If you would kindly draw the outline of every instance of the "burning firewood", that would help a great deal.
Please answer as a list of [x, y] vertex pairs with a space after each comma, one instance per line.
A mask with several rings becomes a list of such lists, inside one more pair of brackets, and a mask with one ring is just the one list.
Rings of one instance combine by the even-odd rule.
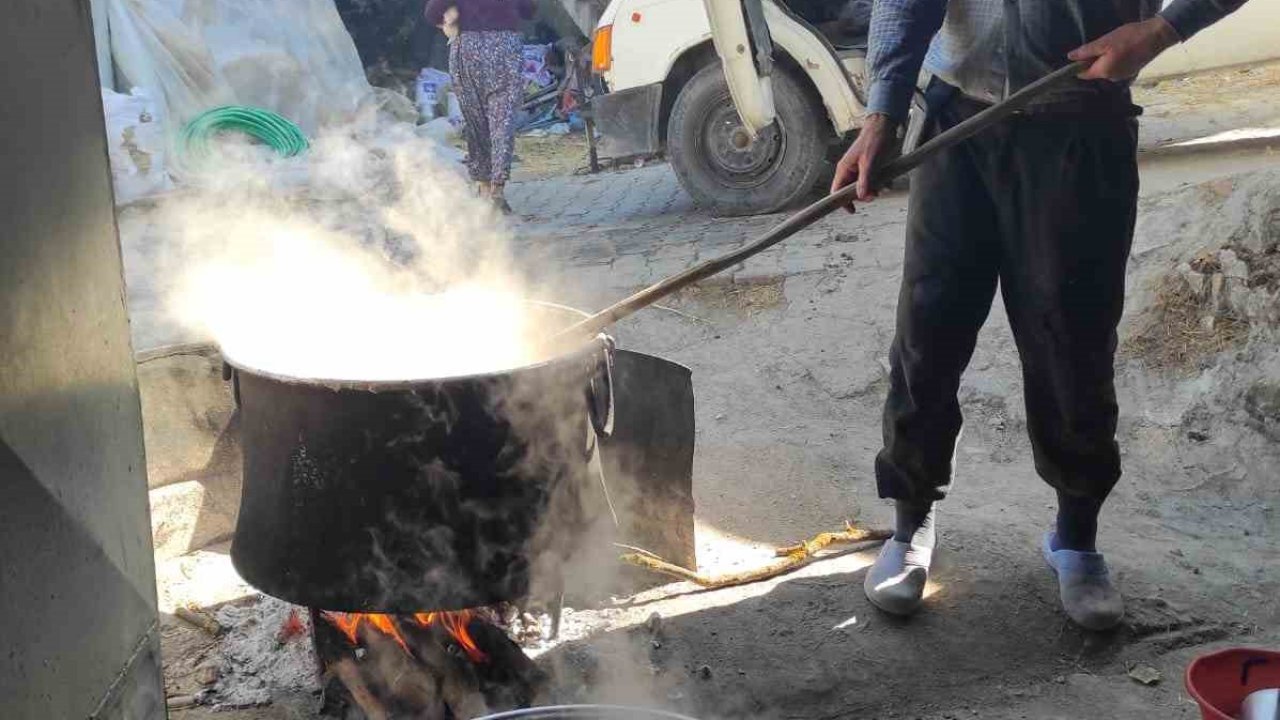
[[374, 695], [365, 682], [362, 674], [355, 661], [345, 658], [334, 663], [330, 667], [333, 673], [343, 684], [353, 700], [360, 708], [368, 720], [387, 720], [388, 714], [385, 708]]
[[356, 706], [369, 717], [413, 717], [422, 720], [470, 720], [497, 711], [533, 705], [546, 682], [544, 674], [501, 629], [485, 620], [485, 613], [471, 610], [399, 614], [353, 613], [314, 611], [317, 650], [326, 678], [326, 708], [336, 716], [342, 707]]
[[822, 533], [805, 542], [776, 549], [774, 554], [782, 559], [750, 571], [713, 576], [708, 576], [668, 562], [644, 549], [622, 546], [634, 551], [622, 555], [621, 560], [625, 563], [692, 582], [704, 588], [716, 589], [746, 584], [770, 579], [802, 567], [812, 561], [816, 553], [836, 543], [880, 542], [893, 536], [889, 530], [873, 530], [858, 528], [847, 522], [845, 531]]
[[443, 720], [447, 715], [445, 708], [448, 699], [440, 692], [438, 680], [429, 670], [421, 664], [409, 646], [400, 644], [406, 637], [402, 632], [397, 638], [375, 631], [373, 627], [366, 627], [361, 634], [361, 644], [369, 651], [362, 667], [379, 696], [385, 699], [392, 711], [392, 717], [402, 717], [408, 714], [424, 720]]
[[407, 645], [399, 645], [405, 636], [385, 634], [380, 625], [364, 624], [355, 627], [359, 649], [353, 653], [354, 657], [343, 657], [329, 664], [329, 674], [340, 681], [350, 698], [369, 720], [410, 716], [424, 720], [443, 720], [448, 716], [437, 678], [420, 664]]
[[470, 632], [479, 646], [485, 649], [488, 654], [488, 662], [481, 666], [481, 684], [487, 704], [492, 708], [504, 710], [543, 704], [546, 698], [542, 696], [549, 684], [547, 674], [509, 638], [503, 630], [487, 622], [480, 621], [469, 624]]
[[456, 719], [467, 720], [484, 716], [489, 712], [474, 664], [465, 652], [451, 652], [440, 636], [442, 628], [436, 623], [423, 624], [416, 622], [404, 623], [404, 633], [415, 657], [439, 683], [440, 697]]

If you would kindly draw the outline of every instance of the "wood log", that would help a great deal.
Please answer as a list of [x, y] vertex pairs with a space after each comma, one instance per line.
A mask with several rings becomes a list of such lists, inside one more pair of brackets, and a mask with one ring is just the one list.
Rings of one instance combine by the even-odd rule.
[[875, 530], [855, 527], [851, 522], [846, 522], [846, 528], [842, 531], [821, 533], [809, 540], [801, 543], [776, 549], [775, 555], [781, 557], [789, 557], [797, 555], [805, 557], [812, 556], [831, 545], [838, 543], [850, 544], [862, 542], [883, 541], [893, 536], [892, 530]]
[[401, 631], [414, 656], [423, 665], [427, 672], [437, 679], [439, 696], [456, 720], [470, 720], [489, 714], [489, 709], [480, 687], [480, 682], [471, 660], [459, 649], [450, 653], [449, 646], [453, 644], [446, 631], [437, 622], [425, 627], [410, 619], [400, 623]]
[[166, 698], [166, 707], [171, 710], [195, 707], [199, 704], [199, 698], [195, 695], [178, 695]]
[[480, 680], [481, 690], [489, 707], [496, 711], [503, 711], [532, 706], [549, 685], [549, 677], [502, 629], [477, 617], [468, 624], [468, 631], [478, 646], [488, 657], [488, 661], [477, 666], [476, 671]]
[[800, 568], [813, 561], [815, 553], [835, 543], [849, 543], [882, 541], [892, 537], [893, 532], [886, 530], [869, 530], [847, 525], [845, 531], [821, 533], [808, 541], [794, 545], [776, 549], [774, 553], [782, 559], [753, 570], [710, 576], [668, 562], [654, 554], [636, 547], [634, 552], [623, 554], [620, 558], [622, 562], [691, 582], [708, 589], [720, 589], [767, 580]]
[[352, 699], [363, 712], [367, 720], [388, 720], [389, 716], [386, 708], [377, 698], [368, 686], [365, 681], [359, 665], [353, 660], [349, 658], [344, 658], [330, 664], [330, 671], [340, 680]]
[[480, 612], [469, 619], [466, 630], [484, 656], [476, 660], [461, 647], [444, 623], [434, 622], [425, 626], [409, 615], [392, 617], [393, 635], [368, 623], [360, 624], [355, 646], [323, 616], [313, 627], [317, 652], [325, 672], [325, 706], [330, 714], [361, 712], [372, 720], [410, 716], [419, 720], [471, 720], [498, 711], [532, 706], [547, 686], [547, 676], [498, 626], [486, 621]]
[[440, 693], [438, 679], [416, 659], [409, 649], [404, 648], [394, 639], [369, 625], [361, 627], [359, 638], [368, 655], [359, 665], [367, 684], [384, 703], [392, 717], [411, 716], [420, 720], [443, 720], [446, 716], [445, 703]]
[[225, 632], [225, 628], [213, 617], [204, 611], [192, 606], [183, 606], [175, 609], [174, 615], [187, 623], [204, 631], [215, 638]]

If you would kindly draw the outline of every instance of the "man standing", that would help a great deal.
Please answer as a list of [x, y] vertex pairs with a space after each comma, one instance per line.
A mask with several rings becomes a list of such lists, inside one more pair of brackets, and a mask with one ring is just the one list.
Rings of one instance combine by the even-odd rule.
[[935, 543], [935, 504], [947, 495], [962, 420], [956, 392], [999, 284], [1022, 363], [1028, 425], [1036, 470], [1058, 493], [1057, 524], [1043, 540], [1043, 554], [1058, 578], [1063, 609], [1074, 622], [1088, 629], [1107, 629], [1121, 621], [1124, 604], [1095, 545], [1098, 513], [1120, 475], [1113, 362], [1138, 191], [1136, 107], [1132, 104], [1127, 82], [1163, 50], [1190, 37], [1243, 4], [1244, 0], [1173, 0], [1162, 11], [1157, 0], [875, 0], [870, 29], [868, 116], [857, 139], [839, 163], [832, 190], [856, 182], [859, 201], [875, 197], [868, 177], [906, 113], [922, 66], [928, 72], [926, 136], [940, 133], [1071, 60], [1093, 61], [1080, 78], [1025, 110], [920, 166], [912, 177], [903, 272], [891, 358], [891, 383], [883, 418], [884, 447], [874, 463], [880, 496], [895, 499], [896, 531], [866, 575], [865, 593], [882, 610], [906, 616], [919, 608]]

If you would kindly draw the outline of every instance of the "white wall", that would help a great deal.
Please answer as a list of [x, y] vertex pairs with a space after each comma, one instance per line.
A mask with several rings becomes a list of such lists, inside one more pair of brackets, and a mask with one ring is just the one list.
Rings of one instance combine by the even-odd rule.
[[1249, 0], [1242, 8], [1218, 23], [1194, 36], [1190, 41], [1170, 49], [1148, 66], [1141, 77], [1150, 78], [1181, 74], [1218, 67], [1276, 59], [1280, 59], [1280, 0]]

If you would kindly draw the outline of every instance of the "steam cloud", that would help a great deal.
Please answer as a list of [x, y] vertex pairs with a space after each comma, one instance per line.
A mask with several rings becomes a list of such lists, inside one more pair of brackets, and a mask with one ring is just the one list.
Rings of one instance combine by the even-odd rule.
[[451, 162], [437, 155], [432, 144], [407, 130], [383, 132], [375, 141], [335, 132], [318, 139], [306, 155], [287, 160], [264, 156], [260, 148], [230, 141], [220, 146], [216, 162], [201, 169], [194, 191], [165, 201], [156, 222], [168, 248], [168, 271], [176, 280], [166, 307], [177, 324], [216, 341], [233, 362], [280, 375], [337, 380], [404, 380], [488, 372], [534, 361], [537, 338], [550, 329], [537, 327], [523, 304], [530, 290], [527, 278], [513, 267], [508, 232], [487, 204], [473, 197]]
[[[546, 327], [546, 319], [566, 320], [563, 313], [529, 313], [524, 301], [539, 294], [526, 274], [516, 269], [510, 235], [488, 205], [474, 198], [455, 167], [409, 130], [392, 129], [371, 140], [338, 131], [317, 139], [308, 153], [290, 161], [267, 156], [259, 148], [232, 141], [219, 144], [216, 165], [203, 168], [191, 192], [166, 199], [151, 221], [167, 248], [157, 269], [174, 280], [166, 288], [166, 311], [180, 326], [217, 342], [229, 360], [252, 369], [291, 377], [345, 381], [411, 380], [483, 373], [516, 367], [539, 359], [535, 347], [558, 327]], [[493, 410], [509, 419], [517, 435], [541, 439], [526, 446], [514, 473], [520, 475], [563, 472], [531, 544], [550, 549], [547, 566], [534, 560], [532, 596], [550, 599], [561, 589], [561, 563], [571, 568], [571, 593], [606, 595], [618, 574], [612, 519], [603, 512], [597, 449], [575, 395], [548, 407], [539, 387], [514, 384]], [[656, 692], [646, 665], [629, 651], [613, 661], [609, 677], [600, 679], [599, 696], [636, 701]], [[436, 555], [448, 557], [452, 529], [414, 522], [410, 507], [405, 518], [392, 513], [389, 524]], [[428, 461], [418, 470], [429, 486], [447, 487], [464, 479]], [[392, 580], [396, 558], [382, 555], [378, 542], [366, 573]], [[433, 584], [461, 582], [442, 566], [439, 575], [420, 579], [426, 596]], [[483, 516], [495, 509], [468, 506], [465, 511]], [[573, 548], [563, 548], [560, 535], [576, 540]], [[614, 503], [628, 502], [614, 485]]]
[[[381, 127], [375, 136], [338, 130], [316, 139], [307, 154], [283, 160], [247, 143], [223, 139], [184, 195], [167, 198], [152, 217], [153, 231], [165, 239], [161, 271], [174, 278], [165, 306], [172, 320], [200, 336], [214, 339], [231, 362], [259, 371], [291, 377], [340, 381], [399, 381], [477, 374], [520, 366], [537, 360], [539, 342], [572, 318], [567, 312], [530, 312], [525, 299], [538, 296], [527, 274], [517, 269], [508, 228], [486, 203], [474, 198], [456, 164], [405, 127]], [[489, 411], [506, 419], [518, 437], [527, 439], [512, 473], [529, 478], [588, 473], [558, 481], [532, 545], [571, 555], [576, 579], [598, 592], [613, 582], [616, 557], [607, 539], [614, 523], [607, 515], [582, 516], [584, 505], [601, 508], [599, 470], [580, 392], [548, 399], [545, 385], [514, 380]], [[403, 538], [414, 538], [428, 554], [447, 558], [452, 540], [449, 527], [423, 527], [406, 507], [407, 516], [387, 518]], [[418, 471], [424, 487], [447, 489], [464, 479], [448, 477], [453, 471], [428, 462]], [[533, 567], [534, 595], [551, 596], [559, 584], [557, 568]], [[395, 558], [379, 557], [364, 571], [394, 578]], [[443, 565], [438, 576], [421, 578], [422, 587], [462, 582]], [[484, 517], [501, 509], [469, 506], [459, 511]], [[576, 550], [561, 546], [567, 537], [581, 542]]]

